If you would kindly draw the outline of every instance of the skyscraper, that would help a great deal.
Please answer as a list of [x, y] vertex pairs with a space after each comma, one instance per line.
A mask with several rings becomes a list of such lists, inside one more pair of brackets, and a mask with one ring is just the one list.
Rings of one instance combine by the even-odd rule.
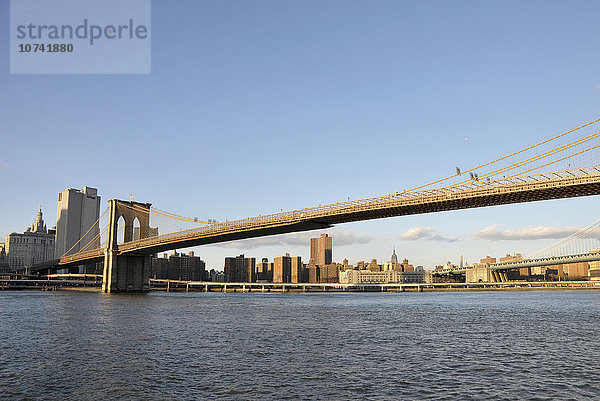
[[310, 243], [310, 258], [316, 265], [321, 266], [333, 263], [332, 262], [332, 237], [329, 237], [328, 234], [321, 234], [320, 238], [311, 238]]
[[296, 256], [291, 258], [291, 267], [290, 282], [293, 283], [299, 283], [304, 281], [304, 267], [300, 256]]
[[57, 220], [56, 231], [55, 258], [59, 258], [67, 253], [72, 254], [78, 252], [81, 248], [90, 249], [98, 248], [100, 245], [99, 224], [95, 224], [99, 217], [100, 205], [101, 198], [97, 194], [97, 189], [86, 186], [81, 190], [70, 188], [58, 194]]

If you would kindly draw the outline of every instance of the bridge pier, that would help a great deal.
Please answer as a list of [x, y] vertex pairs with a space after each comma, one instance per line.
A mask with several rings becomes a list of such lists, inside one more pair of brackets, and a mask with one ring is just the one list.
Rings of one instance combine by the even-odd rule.
[[149, 292], [149, 275], [151, 260], [149, 255], [136, 255], [132, 254], [122, 255], [118, 255], [114, 252], [105, 252], [104, 273], [104, 279], [102, 287], [102, 291], [108, 293], [124, 293], [128, 292], [139, 293]]

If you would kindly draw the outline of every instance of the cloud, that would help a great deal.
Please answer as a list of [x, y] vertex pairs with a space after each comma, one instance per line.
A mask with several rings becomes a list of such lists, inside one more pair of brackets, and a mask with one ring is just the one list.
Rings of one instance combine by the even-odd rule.
[[434, 229], [430, 227], [413, 227], [398, 236], [399, 239], [404, 240], [411, 240], [411, 241], [424, 239], [427, 240], [445, 242], [454, 242], [458, 240], [457, 238], [451, 238], [436, 234]]
[[476, 232], [472, 236], [473, 239], [485, 239], [489, 241], [516, 240], [558, 239], [561, 239], [567, 237], [580, 229], [577, 227], [568, 227], [564, 228], [545, 226], [539, 226], [525, 227], [521, 229], [511, 229], [501, 230], [498, 225], [491, 225], [493, 226], [488, 226]]
[[12, 166], [2, 158], [0, 156], [0, 171], [3, 171], [8, 169]]
[[[300, 233], [284, 234], [236, 241], [213, 244], [211, 245], [231, 249], [254, 249], [262, 247], [275, 246], [297, 246], [310, 247], [310, 238], [318, 237], [321, 233], [311, 232], [307, 233]], [[364, 244], [370, 242], [374, 237], [367, 235], [357, 235], [349, 231], [338, 231], [328, 233], [333, 239], [333, 247], [357, 245], [355, 244]]]

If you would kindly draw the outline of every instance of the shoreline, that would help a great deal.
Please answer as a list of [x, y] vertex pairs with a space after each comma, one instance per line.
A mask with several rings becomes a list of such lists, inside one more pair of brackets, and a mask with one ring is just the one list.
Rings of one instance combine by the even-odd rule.
[[[243, 293], [390, 293], [413, 292], [492, 292], [505, 291], [600, 290], [600, 282], [594, 281], [544, 282], [510, 282], [488, 283], [418, 283], [352, 284], [330, 283], [313, 284], [305, 283], [237, 283], [193, 282], [170, 280], [153, 280], [149, 292], [181, 293], [188, 292]], [[100, 284], [70, 281], [66, 282], [54, 281], [50, 283], [43, 280], [12, 280], [0, 282], [0, 291], [68, 291], [101, 292]]]

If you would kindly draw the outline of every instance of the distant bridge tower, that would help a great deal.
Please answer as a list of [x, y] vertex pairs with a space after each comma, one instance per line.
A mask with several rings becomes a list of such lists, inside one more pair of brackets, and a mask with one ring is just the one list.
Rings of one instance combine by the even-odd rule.
[[117, 239], [118, 219], [122, 216], [125, 222], [124, 231], [124, 242], [131, 242], [133, 238], [133, 230], [135, 218], [140, 222], [140, 239], [149, 237], [149, 217], [151, 204], [113, 199], [109, 201], [109, 220], [107, 246], [105, 251], [104, 270], [104, 278], [102, 288], [103, 292], [113, 293], [118, 292], [149, 292], [149, 272], [151, 261], [151, 256], [146, 254], [133, 254], [119, 255]]

